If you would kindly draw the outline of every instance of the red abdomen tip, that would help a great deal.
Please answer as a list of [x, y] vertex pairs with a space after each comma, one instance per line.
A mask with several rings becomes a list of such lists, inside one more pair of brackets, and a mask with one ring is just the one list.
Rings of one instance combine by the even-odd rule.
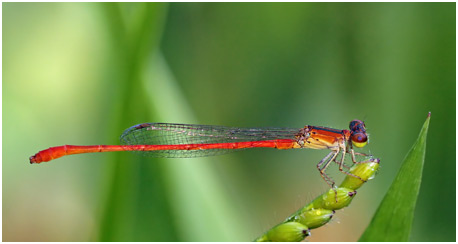
[[30, 164], [39, 163], [43, 162], [41, 160], [41, 156], [40, 158], [39, 153], [35, 154], [35, 155], [30, 157], [29, 160], [30, 158]]
[[37, 153], [29, 158], [30, 160], [30, 164], [36, 164], [44, 162], [47, 162], [53, 159], [52, 155], [52, 151], [53, 152], [51, 148], [45, 150], [43, 150]]

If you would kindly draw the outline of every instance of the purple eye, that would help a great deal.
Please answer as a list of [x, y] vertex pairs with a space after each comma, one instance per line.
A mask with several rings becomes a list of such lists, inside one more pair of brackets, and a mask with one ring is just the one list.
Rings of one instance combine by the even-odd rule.
[[352, 140], [353, 142], [362, 143], [367, 142], [367, 135], [364, 133], [356, 133], [352, 135]]
[[354, 133], [351, 137], [352, 143], [357, 147], [364, 147], [367, 143], [368, 139], [366, 133], [360, 132], [356, 132], [358, 133]]

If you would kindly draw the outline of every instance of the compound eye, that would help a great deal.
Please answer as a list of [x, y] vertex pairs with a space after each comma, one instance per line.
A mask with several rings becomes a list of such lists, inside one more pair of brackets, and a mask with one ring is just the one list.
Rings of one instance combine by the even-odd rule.
[[364, 133], [358, 132], [360, 133], [354, 133], [351, 138], [354, 146], [361, 148], [368, 144], [367, 143], [368, 139], [366, 134]]
[[350, 131], [351, 129], [352, 131], [357, 124], [357, 121], [355, 120], [354, 120], [350, 122], [349, 127]]
[[349, 129], [353, 131], [360, 129], [365, 128], [365, 125], [363, 121], [359, 120], [355, 120], [351, 121], [349, 125]]

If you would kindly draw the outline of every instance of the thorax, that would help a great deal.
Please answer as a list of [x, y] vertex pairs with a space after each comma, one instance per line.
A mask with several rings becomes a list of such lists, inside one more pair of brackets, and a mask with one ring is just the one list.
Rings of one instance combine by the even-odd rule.
[[303, 148], [322, 149], [328, 149], [335, 150], [340, 147], [343, 147], [350, 136], [350, 131], [346, 130], [339, 130], [331, 128], [315, 126], [306, 126], [301, 129], [297, 136], [296, 136], [298, 140], [298, 144]]

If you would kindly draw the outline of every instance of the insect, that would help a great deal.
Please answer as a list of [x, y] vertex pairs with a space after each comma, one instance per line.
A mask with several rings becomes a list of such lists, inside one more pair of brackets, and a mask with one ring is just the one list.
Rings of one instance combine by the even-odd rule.
[[[282, 128], [244, 128], [220, 126], [164, 123], [145, 123], [136, 125], [126, 129], [120, 138], [123, 145], [98, 145], [84, 146], [66, 145], [49, 148], [39, 152], [30, 158], [30, 164], [45, 162], [68, 155], [86, 153], [122, 151], [131, 151], [138, 152], [146, 156], [172, 158], [189, 158], [219, 155], [250, 148], [301, 149], [299, 148], [325, 149], [332, 150], [317, 165], [319, 172], [328, 185], [333, 188], [335, 183], [325, 172], [331, 162], [336, 162], [339, 166], [339, 170], [348, 175], [361, 178], [344, 170], [344, 161], [346, 153], [350, 153], [354, 164], [365, 163], [356, 161], [355, 155], [370, 156], [365, 154], [355, 152], [353, 147], [362, 148], [369, 142], [364, 122], [357, 120], [352, 120], [349, 125], [349, 130], [341, 130], [324, 127], [308, 125], [300, 129]], [[342, 154], [341, 158], [337, 160], [338, 154]]]

